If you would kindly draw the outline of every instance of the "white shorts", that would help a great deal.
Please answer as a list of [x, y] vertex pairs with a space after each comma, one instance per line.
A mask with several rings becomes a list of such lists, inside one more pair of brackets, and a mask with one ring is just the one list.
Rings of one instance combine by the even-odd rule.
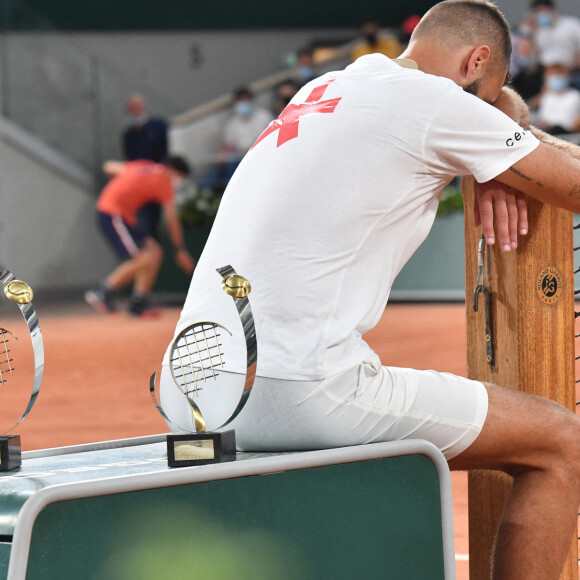
[[[280, 451], [320, 449], [415, 438], [428, 440], [437, 446], [449, 460], [467, 448], [477, 437], [485, 421], [488, 407], [487, 391], [482, 383], [447, 373], [381, 366], [378, 356], [373, 356], [359, 366], [322, 381], [294, 381], [257, 377], [247, 402], [241, 413], [226, 427], [235, 429], [237, 446], [239, 451]], [[162, 386], [162, 403], [165, 412], [181, 426], [190, 414], [185, 399], [173, 385], [172, 395]]]

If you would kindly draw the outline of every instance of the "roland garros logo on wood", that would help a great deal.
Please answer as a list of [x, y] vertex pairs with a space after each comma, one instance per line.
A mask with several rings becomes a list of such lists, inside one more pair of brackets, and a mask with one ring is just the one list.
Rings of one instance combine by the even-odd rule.
[[546, 267], [542, 269], [538, 275], [536, 283], [536, 291], [540, 300], [546, 304], [551, 305], [557, 303], [561, 297], [563, 284], [560, 272], [555, 267]]

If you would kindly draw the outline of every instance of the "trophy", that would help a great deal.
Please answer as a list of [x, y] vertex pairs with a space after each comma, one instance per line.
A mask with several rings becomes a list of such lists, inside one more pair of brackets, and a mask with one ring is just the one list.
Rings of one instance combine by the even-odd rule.
[[[232, 297], [242, 325], [246, 354], [246, 375], [224, 370], [225, 358], [229, 352], [240, 348], [240, 339], [236, 337], [224, 326], [216, 322], [203, 321], [192, 324], [179, 333], [173, 342], [170, 351], [169, 369], [174, 383], [186, 400], [195, 432], [167, 435], [168, 467], [190, 466], [236, 460], [235, 430], [215, 431], [230, 423], [240, 412], [248, 400], [255, 378], [257, 358], [257, 346], [254, 320], [248, 297], [251, 287], [247, 279], [237, 274], [231, 266], [225, 266], [216, 270], [222, 278], [222, 290]], [[159, 402], [155, 390], [156, 373], [150, 379], [150, 392], [156, 407], [168, 423], [180, 431], [191, 431], [181, 427], [169, 418]]]
[[[44, 354], [43, 341], [37, 316], [32, 303], [33, 293], [31, 288], [24, 282], [14, 279], [14, 275], [8, 271], [0, 271], [0, 281], [3, 285], [5, 297], [10, 301], [17, 304], [26, 323], [31, 339], [34, 358], [34, 377], [31, 394], [25, 409], [17, 422], [0, 436], [0, 471], [8, 471], [21, 466], [21, 444], [19, 435], [6, 435], [26, 418], [36, 401], [41, 385], [44, 367]], [[18, 339], [12, 331], [0, 327], [0, 389], [9, 383], [16, 370], [12, 346]]]

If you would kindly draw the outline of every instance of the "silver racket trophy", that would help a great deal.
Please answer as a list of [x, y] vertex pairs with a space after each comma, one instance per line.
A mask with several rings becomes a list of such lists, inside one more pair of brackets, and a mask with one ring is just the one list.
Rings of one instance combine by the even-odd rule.
[[[14, 279], [14, 275], [9, 271], [0, 271], [0, 281], [3, 285], [5, 297], [11, 302], [16, 304], [20, 310], [28, 328], [31, 340], [34, 359], [34, 376], [31, 395], [24, 411], [16, 423], [0, 435], [0, 471], [6, 471], [14, 469], [21, 465], [21, 441], [19, 435], [7, 435], [12, 430], [26, 418], [36, 401], [42, 381], [44, 366], [44, 352], [42, 336], [36, 312], [32, 304], [33, 290], [24, 282]], [[9, 387], [16, 370], [12, 344], [19, 339], [10, 330], [0, 327], [0, 388]]]
[[[195, 427], [195, 433], [173, 434], [167, 436], [168, 466], [173, 467], [198, 465], [236, 460], [235, 430], [215, 431], [230, 423], [240, 412], [248, 400], [255, 378], [257, 359], [257, 343], [253, 315], [248, 297], [252, 286], [229, 265], [216, 270], [222, 278], [222, 290], [232, 297], [242, 325], [246, 352], [246, 375], [227, 371], [224, 367], [227, 355], [240, 346], [241, 337], [236, 337], [224, 326], [216, 322], [204, 321], [195, 323], [182, 330], [173, 341], [170, 351], [170, 370], [173, 381], [186, 400], [191, 414], [191, 422]], [[164, 411], [155, 393], [155, 373], [150, 380], [150, 392], [157, 408], [168, 423], [175, 426], [177, 431], [188, 431], [170, 419]]]

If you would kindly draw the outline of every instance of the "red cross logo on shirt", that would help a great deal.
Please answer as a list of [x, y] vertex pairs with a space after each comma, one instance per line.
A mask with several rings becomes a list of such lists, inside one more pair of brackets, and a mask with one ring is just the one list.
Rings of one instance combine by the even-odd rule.
[[279, 147], [288, 141], [298, 137], [300, 117], [315, 113], [333, 113], [342, 97], [330, 99], [325, 101], [321, 100], [327, 88], [334, 80], [334, 78], [325, 84], [315, 88], [310, 94], [304, 103], [299, 105], [291, 104], [287, 106], [277, 119], [273, 121], [257, 140], [252, 147], [252, 149], [261, 141], [274, 132], [279, 131], [277, 143], [277, 147]]

